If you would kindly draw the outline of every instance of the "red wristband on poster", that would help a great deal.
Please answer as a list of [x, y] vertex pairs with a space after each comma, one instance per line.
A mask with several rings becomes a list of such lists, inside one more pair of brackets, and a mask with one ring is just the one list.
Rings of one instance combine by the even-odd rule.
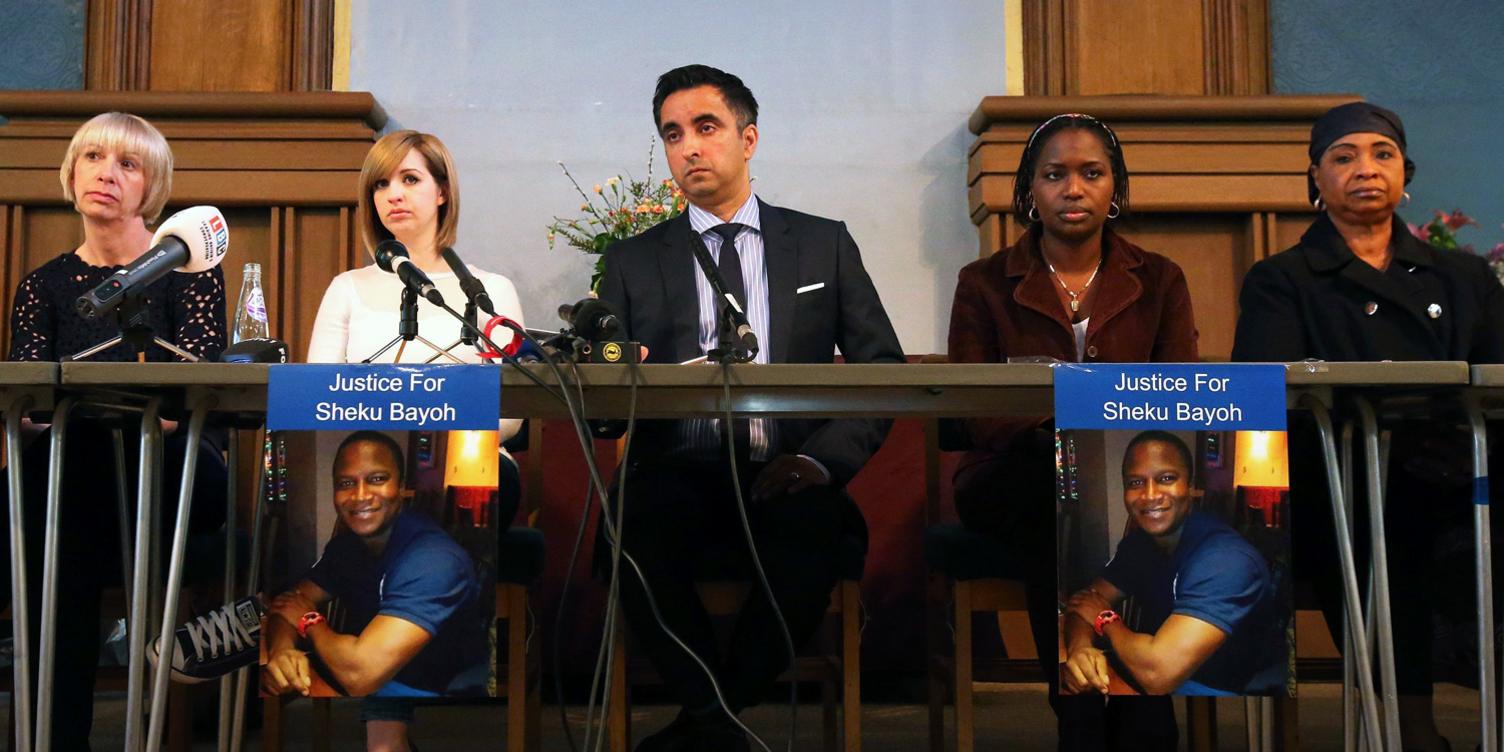
[[1106, 625], [1120, 621], [1120, 617], [1115, 611], [1108, 609], [1100, 612], [1096, 617], [1093, 625], [1095, 632], [1098, 636], [1103, 636]]
[[316, 611], [309, 611], [302, 616], [297, 625], [297, 630], [301, 637], [308, 638], [307, 631], [312, 625], [325, 623], [326, 621], [323, 615]]

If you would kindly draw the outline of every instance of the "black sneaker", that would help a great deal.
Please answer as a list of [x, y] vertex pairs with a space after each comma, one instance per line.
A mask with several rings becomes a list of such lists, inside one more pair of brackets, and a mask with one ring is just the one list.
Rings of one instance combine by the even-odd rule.
[[[250, 595], [182, 624], [174, 633], [171, 675], [174, 681], [191, 684], [215, 679], [258, 660], [261, 619], [265, 610], [257, 598]], [[149, 646], [148, 657], [154, 667], [158, 664], [160, 650], [156, 641]]]

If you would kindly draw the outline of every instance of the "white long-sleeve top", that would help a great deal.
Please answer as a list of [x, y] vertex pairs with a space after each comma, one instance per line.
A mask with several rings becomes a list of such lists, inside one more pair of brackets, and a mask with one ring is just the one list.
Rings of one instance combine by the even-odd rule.
[[[385, 272], [374, 264], [337, 275], [326, 291], [316, 317], [309, 347], [308, 363], [358, 363], [369, 357], [397, 336], [400, 319], [399, 306], [403, 285], [397, 275]], [[446, 347], [460, 339], [461, 324], [446, 312], [425, 299], [420, 299], [418, 313], [419, 335], [440, 347]], [[469, 266], [470, 270], [483, 284], [499, 314], [523, 324], [522, 310], [515, 287], [508, 277]], [[454, 272], [429, 272], [429, 277], [452, 309], [461, 310], [466, 299]], [[403, 363], [422, 363], [435, 353], [417, 340], [409, 343], [403, 353]], [[500, 439], [504, 441], [516, 434], [521, 425], [521, 419], [502, 419], [499, 426]], [[481, 362], [473, 348], [461, 345], [450, 351], [462, 360], [473, 363]], [[392, 363], [399, 347], [393, 346], [372, 362]], [[503, 346], [511, 339], [508, 332], [496, 341]], [[442, 357], [434, 363], [453, 362]]]

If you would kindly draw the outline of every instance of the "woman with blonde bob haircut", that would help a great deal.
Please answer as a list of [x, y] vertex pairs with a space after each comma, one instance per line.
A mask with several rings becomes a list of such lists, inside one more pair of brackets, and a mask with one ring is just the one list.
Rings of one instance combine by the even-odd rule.
[[[459, 213], [458, 181], [451, 153], [436, 136], [411, 130], [390, 133], [374, 144], [366, 158], [360, 175], [357, 220], [363, 245], [370, 254], [380, 242], [393, 238], [404, 245], [413, 264], [424, 271], [452, 306], [466, 299], [456, 275], [441, 254], [456, 243]], [[423, 362], [435, 355], [424, 346], [382, 349], [398, 332], [403, 285], [399, 278], [373, 264], [339, 274], [327, 289], [317, 315], [308, 353], [309, 362], [363, 362], [380, 351], [380, 362]], [[366, 726], [368, 750], [409, 750], [408, 731], [414, 717], [413, 696], [394, 679], [363, 700], [361, 717]], [[267, 632], [268, 664], [286, 675], [306, 675], [307, 655], [296, 649], [294, 626], [274, 619]], [[392, 624], [374, 619], [359, 632], [374, 632], [388, 654], [416, 656], [430, 645], [433, 636], [415, 624], [407, 624], [387, 641]], [[419, 329], [424, 338], [440, 346], [460, 340], [460, 322], [424, 298], [417, 300]], [[469, 271], [483, 283], [498, 313], [522, 324], [521, 306], [514, 285], [507, 277], [470, 266]], [[502, 532], [511, 524], [520, 494], [520, 481], [514, 461], [502, 447], [498, 486], [499, 507], [495, 517]], [[501, 420], [499, 439], [504, 441], [517, 433], [521, 420]], [[474, 349], [463, 345], [451, 348], [454, 355], [471, 363], [481, 360]], [[294, 691], [294, 687], [263, 681], [263, 686], [276, 693]], [[383, 659], [375, 655], [359, 658], [377, 663]]]
[[172, 190], [173, 155], [164, 137], [153, 125], [138, 116], [119, 112], [108, 112], [94, 117], [83, 125], [73, 136], [59, 172], [65, 198], [77, 208], [79, 201], [74, 182], [78, 159], [91, 149], [101, 149], [135, 157], [146, 179], [140, 205], [137, 212], [147, 225], [156, 224]]
[[[64, 197], [72, 203], [82, 222], [83, 243], [52, 258], [28, 274], [17, 287], [11, 321], [10, 361], [58, 361], [120, 334], [120, 322], [110, 315], [88, 320], [75, 311], [75, 300], [148, 252], [155, 224], [170, 196], [174, 155], [162, 134], [146, 120], [131, 114], [110, 111], [87, 120], [72, 137], [59, 172]], [[116, 451], [107, 425], [79, 418], [70, 422], [65, 462], [58, 556], [57, 626], [51, 726], [54, 749], [89, 749], [93, 687], [99, 656], [100, 592], [121, 576], [119, 519], [115, 504], [117, 483], [134, 488], [139, 446], [126, 441], [123, 476], [113, 461], [98, 462]], [[217, 267], [198, 273], [171, 273], [147, 286], [140, 311], [155, 335], [204, 360], [216, 360], [226, 341], [223, 271]], [[182, 431], [165, 436], [165, 488], [176, 488], [186, 452], [198, 451], [190, 530], [197, 534], [219, 529], [224, 521], [226, 471], [222, 457], [207, 440], [190, 448]], [[38, 439], [22, 454], [26, 539], [42, 539], [50, 442]], [[38, 634], [42, 547], [26, 547], [33, 636]], [[137, 360], [136, 348], [123, 343], [90, 356], [91, 361], [121, 362]], [[150, 361], [176, 361], [178, 356], [153, 344], [139, 355]], [[0, 555], [0, 590], [8, 601], [10, 555]], [[9, 506], [8, 484], [0, 481], [0, 505]], [[0, 549], [8, 548], [8, 537], [0, 536]]]

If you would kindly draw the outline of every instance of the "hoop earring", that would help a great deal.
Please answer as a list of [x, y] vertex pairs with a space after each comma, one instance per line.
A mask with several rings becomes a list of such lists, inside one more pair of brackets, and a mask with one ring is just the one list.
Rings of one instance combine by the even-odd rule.
[[1115, 202], [1111, 202], [1110, 205], [1109, 211], [1106, 216], [1109, 219], [1114, 219], [1121, 216], [1122, 211], [1119, 205]]
[[1407, 192], [1403, 192], [1401, 201], [1398, 206], [1402, 207], [1407, 206], [1410, 202], [1411, 198], [1410, 194]]
[[1038, 222], [1040, 218], [1038, 213], [1037, 206], [1031, 204], [1030, 208], [1026, 214], [1026, 217], [1032, 222]]
[[1321, 197], [1318, 195], [1312, 202], [1313, 207], [1318, 211], [1324, 211], [1325, 207], [1324, 203]]

